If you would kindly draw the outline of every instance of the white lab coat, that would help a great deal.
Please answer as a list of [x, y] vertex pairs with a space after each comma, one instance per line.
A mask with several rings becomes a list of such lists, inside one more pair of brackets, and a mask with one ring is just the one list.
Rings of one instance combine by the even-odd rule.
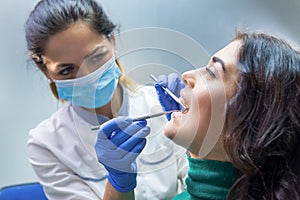
[[[50, 118], [43, 121], [35, 128], [30, 131], [28, 142], [28, 154], [30, 163], [31, 163], [40, 183], [44, 186], [44, 190], [48, 198], [55, 200], [64, 199], [62, 200], [76, 199], [85, 200], [102, 199], [104, 194], [106, 181], [106, 171], [103, 165], [97, 161], [96, 153], [94, 149], [98, 131], [92, 131], [90, 127], [108, 120], [103, 117], [99, 117], [92, 113], [86, 111], [79, 107], [73, 106], [67, 102], [63, 107], [57, 110]], [[137, 160], [138, 171], [137, 182], [137, 186], [135, 190], [135, 196], [137, 200], [159, 200], [170, 199], [183, 190], [185, 186], [185, 178], [187, 175], [188, 164], [184, 149], [176, 145], [163, 135], [163, 126], [166, 121], [164, 116], [147, 120], [148, 124], [151, 128], [151, 132], [147, 137], [147, 142], [146, 146]], [[161, 110], [155, 91], [154, 87], [147, 86], [140, 88], [139, 92], [130, 92], [123, 88], [123, 102], [120, 110], [119, 115], [137, 116], [150, 113]]]

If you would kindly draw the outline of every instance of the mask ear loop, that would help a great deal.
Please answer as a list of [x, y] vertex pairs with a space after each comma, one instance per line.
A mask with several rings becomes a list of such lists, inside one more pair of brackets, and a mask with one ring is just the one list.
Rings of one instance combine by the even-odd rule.
[[57, 103], [56, 108], [58, 109], [61, 101], [62, 102], [64, 101], [62, 100], [60, 101], [57, 90], [56, 86], [52, 79], [48, 78], [47, 80], [50, 88], [51, 90], [51, 91], [55, 97], [55, 98], [57, 101]]

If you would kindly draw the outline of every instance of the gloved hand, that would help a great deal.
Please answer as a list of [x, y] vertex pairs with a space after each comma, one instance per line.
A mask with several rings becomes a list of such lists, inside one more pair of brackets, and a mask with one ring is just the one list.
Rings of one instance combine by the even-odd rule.
[[[172, 73], [168, 75], [161, 75], [157, 77], [158, 83], [157, 85], [157, 83], [153, 86], [155, 86], [159, 101], [164, 111], [177, 110], [181, 110], [181, 105], [179, 104], [175, 101], [173, 99], [170, 95], [165, 92], [161, 86], [166, 87], [171, 91], [178, 97], [180, 96], [180, 91], [185, 87], [179, 76], [175, 73]], [[166, 116], [169, 121], [171, 118], [171, 113]]]
[[107, 122], [102, 124], [98, 133], [98, 137], [95, 146], [96, 153], [98, 158], [98, 161], [103, 164], [108, 172], [108, 179], [111, 184], [117, 191], [122, 192], [127, 192], [133, 190], [136, 186], [136, 182], [137, 168], [135, 160], [140, 153], [144, 147], [146, 143], [145, 137], [150, 133], [150, 129], [147, 125], [146, 120], [138, 121], [133, 122], [131, 118], [127, 117], [117, 117]]

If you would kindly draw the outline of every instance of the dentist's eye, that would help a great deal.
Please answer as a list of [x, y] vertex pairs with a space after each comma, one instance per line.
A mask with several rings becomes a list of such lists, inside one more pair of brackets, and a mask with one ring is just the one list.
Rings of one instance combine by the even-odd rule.
[[207, 67], [205, 68], [206, 70], [209, 74], [211, 76], [214, 78], [216, 78], [216, 74], [210, 69]]
[[90, 60], [89, 59], [90, 63], [102, 63], [102, 59], [103, 61], [104, 54], [100, 54], [93, 56]]
[[72, 66], [67, 66], [62, 70], [57, 73], [62, 76], [66, 76], [72, 73], [74, 69], [74, 67]]

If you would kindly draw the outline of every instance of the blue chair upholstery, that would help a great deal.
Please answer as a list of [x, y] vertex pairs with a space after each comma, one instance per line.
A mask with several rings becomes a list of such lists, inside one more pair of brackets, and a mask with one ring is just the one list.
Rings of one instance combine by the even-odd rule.
[[47, 200], [47, 198], [44, 193], [42, 186], [38, 183], [24, 183], [26, 184], [22, 184], [7, 186], [0, 189], [0, 200]]

